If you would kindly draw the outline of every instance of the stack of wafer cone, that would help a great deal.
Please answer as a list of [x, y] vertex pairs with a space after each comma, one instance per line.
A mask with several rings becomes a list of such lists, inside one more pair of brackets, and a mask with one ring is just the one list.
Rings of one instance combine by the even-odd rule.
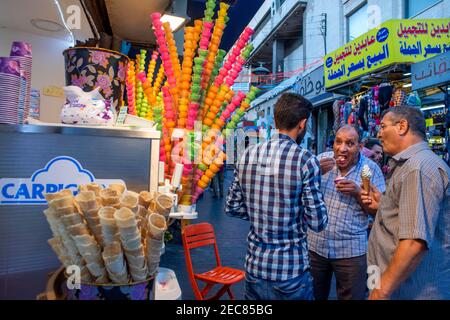
[[88, 226], [92, 233], [95, 237], [98, 243], [103, 244], [103, 240], [102, 231], [98, 214], [100, 208], [95, 191], [80, 191], [75, 198], [75, 200], [83, 215], [87, 222]]
[[128, 207], [123, 207], [116, 211], [114, 215], [120, 234], [120, 238], [127, 260], [129, 269], [132, 279], [136, 282], [145, 280], [147, 276], [148, 272], [143, 246], [141, 242], [141, 235], [138, 227], [138, 223], [134, 213]]
[[157, 213], [153, 213], [148, 216], [147, 227], [148, 228], [146, 240], [146, 255], [149, 274], [152, 275], [156, 273], [159, 265], [161, 253], [163, 248], [164, 234], [167, 229], [167, 225], [166, 220], [163, 216]]
[[136, 218], [138, 223], [138, 227], [141, 233], [141, 237], [144, 247], [145, 245], [145, 240], [147, 233], [147, 221], [148, 211], [144, 206], [140, 205], [139, 204], [136, 213]]
[[81, 270], [81, 280], [86, 283], [109, 284], [107, 283], [122, 284], [145, 281], [149, 275], [154, 275], [158, 269], [163, 243], [164, 234], [167, 229], [166, 219], [173, 205], [173, 200], [171, 196], [145, 191], [138, 193], [126, 190], [126, 186], [119, 184], [112, 184], [106, 189], [102, 189], [98, 184], [93, 183], [80, 187], [76, 198], [69, 189], [45, 196], [49, 207], [44, 212], [51, 229], [53, 236], [48, 242], [62, 264], [66, 267], [73, 265], [79, 266]]
[[[74, 245], [82, 258], [82, 261], [78, 261], [77, 265], [81, 267], [82, 280], [87, 281], [91, 280], [90, 274], [95, 281], [101, 283], [106, 283], [109, 281], [106, 274], [100, 253], [100, 249], [96, 240], [90, 233], [87, 227], [76, 208], [74, 198], [72, 194], [69, 190], [64, 190], [56, 194], [50, 194], [46, 196], [50, 211], [54, 209], [54, 213], [47, 211], [47, 216], [58, 216], [65, 229], [72, 240]], [[50, 245], [54, 246], [57, 241], [50, 241]], [[64, 257], [59, 259], [65, 261]], [[75, 249], [71, 248], [72, 252]], [[89, 271], [89, 276], [87, 271]]]
[[98, 216], [99, 214], [100, 223], [102, 230], [103, 239], [103, 243], [105, 247], [115, 242], [119, 242], [120, 240], [119, 230], [117, 226], [115, 221], [114, 214], [117, 210], [113, 207], [102, 207], [99, 211]]
[[124, 257], [122, 248], [120, 242], [111, 242], [105, 246], [102, 255], [109, 278], [111, 279], [113, 283], [121, 284], [130, 282], [129, 281], [127, 266]]

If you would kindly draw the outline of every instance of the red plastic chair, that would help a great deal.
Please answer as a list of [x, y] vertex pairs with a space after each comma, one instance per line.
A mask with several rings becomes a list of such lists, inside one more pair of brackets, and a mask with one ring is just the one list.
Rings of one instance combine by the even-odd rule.
[[[235, 298], [230, 286], [244, 279], [244, 272], [241, 270], [223, 266], [221, 264], [213, 227], [208, 223], [200, 223], [186, 226], [182, 232], [182, 237], [189, 279], [195, 294], [196, 299], [201, 300], [218, 300], [226, 291], [232, 300], [236, 299]], [[209, 271], [199, 274], [195, 274], [193, 268], [190, 251], [192, 249], [213, 244], [216, 258], [217, 267]], [[219, 291], [214, 295], [210, 297], [205, 297], [216, 284], [223, 285]], [[200, 280], [207, 283], [201, 291], [196, 280]]]

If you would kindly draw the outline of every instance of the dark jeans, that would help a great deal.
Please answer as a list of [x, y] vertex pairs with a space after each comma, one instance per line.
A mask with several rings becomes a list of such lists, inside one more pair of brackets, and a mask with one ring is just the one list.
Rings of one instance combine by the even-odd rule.
[[333, 272], [336, 279], [336, 286], [337, 296], [339, 300], [362, 300], [366, 299], [367, 266], [366, 255], [344, 259], [329, 259], [321, 256], [314, 252], [310, 251], [311, 271], [314, 281], [314, 295], [316, 300], [327, 300], [329, 296]]
[[254, 277], [247, 273], [245, 275], [245, 299], [248, 300], [314, 300], [313, 289], [313, 280], [311, 275], [308, 271], [295, 278], [284, 281], [274, 281], [266, 280]]
[[222, 169], [214, 176], [212, 180], [211, 187], [212, 187], [214, 196], [218, 196], [223, 197], [224, 193], [223, 191], [224, 177], [225, 170], [223, 169]]

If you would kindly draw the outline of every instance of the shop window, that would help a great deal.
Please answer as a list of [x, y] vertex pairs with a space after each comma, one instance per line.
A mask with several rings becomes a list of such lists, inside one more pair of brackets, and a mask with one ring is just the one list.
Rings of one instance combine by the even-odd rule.
[[347, 41], [351, 41], [355, 39], [368, 31], [368, 6], [366, 2], [365, 4], [360, 7], [354, 12], [347, 16]]
[[443, 1], [441, 0], [406, 0], [406, 18], [410, 18], [415, 16], [417, 15], [426, 9], [432, 6], [437, 3]]

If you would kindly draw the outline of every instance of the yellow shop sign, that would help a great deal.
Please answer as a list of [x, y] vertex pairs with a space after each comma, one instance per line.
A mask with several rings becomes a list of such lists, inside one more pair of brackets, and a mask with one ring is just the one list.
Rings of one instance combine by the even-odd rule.
[[438, 54], [450, 51], [450, 19], [419, 19], [415, 20], [390, 20], [385, 22], [378, 27], [366, 33], [324, 57], [325, 88], [330, 88], [395, 63], [415, 63], [431, 57]]

